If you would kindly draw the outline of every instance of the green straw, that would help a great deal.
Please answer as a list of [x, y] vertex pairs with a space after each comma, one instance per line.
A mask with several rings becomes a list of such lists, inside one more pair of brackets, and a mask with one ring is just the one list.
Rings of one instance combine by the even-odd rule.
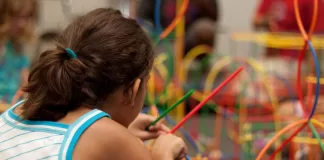
[[308, 124], [311, 129], [312, 132], [315, 137], [316, 137], [319, 142], [320, 148], [321, 146], [322, 151], [324, 151], [324, 144], [323, 144], [321, 139], [315, 128], [311, 122], [309, 120]]
[[157, 119], [150, 123], [150, 125], [146, 127], [146, 130], [148, 130], [149, 126], [154, 125], [159, 121], [171, 111], [180, 104], [191, 96], [194, 92], [194, 90], [190, 90], [189, 92], [185, 94], [185, 95], [172, 105], [163, 112]]

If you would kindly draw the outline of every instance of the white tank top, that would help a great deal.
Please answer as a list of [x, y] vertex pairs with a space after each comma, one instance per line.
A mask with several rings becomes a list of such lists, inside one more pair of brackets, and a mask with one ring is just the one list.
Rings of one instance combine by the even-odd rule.
[[12, 111], [24, 101], [21, 101], [2, 114], [0, 117], [0, 160], [20, 160], [24, 159], [27, 160], [72, 160], [72, 154], [78, 140], [84, 131], [91, 125], [102, 117], [106, 117], [111, 118], [108, 114], [102, 111], [95, 109], [82, 116], [71, 125], [67, 125], [59, 122], [41, 121], [35, 121], [23, 120]]

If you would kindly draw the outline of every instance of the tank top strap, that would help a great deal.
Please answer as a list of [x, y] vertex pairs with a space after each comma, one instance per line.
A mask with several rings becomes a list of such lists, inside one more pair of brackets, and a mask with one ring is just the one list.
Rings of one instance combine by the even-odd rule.
[[60, 149], [59, 158], [59, 160], [72, 160], [72, 156], [75, 146], [77, 143], [79, 139], [86, 129], [98, 120], [104, 117], [106, 117], [110, 118], [110, 115], [104, 112], [97, 109], [95, 109], [87, 113], [82, 116], [76, 121], [72, 124], [70, 126], [67, 131]]
[[25, 98], [24, 100], [22, 100], [13, 105], [6, 110], [7, 111], [12, 111], [19, 106], [25, 102]]

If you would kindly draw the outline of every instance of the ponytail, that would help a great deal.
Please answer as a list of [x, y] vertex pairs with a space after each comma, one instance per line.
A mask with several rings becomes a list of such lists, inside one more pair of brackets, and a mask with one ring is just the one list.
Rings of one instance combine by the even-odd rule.
[[[25, 92], [30, 93], [23, 107], [23, 111], [22, 116], [28, 119], [46, 119], [49, 117], [56, 119], [65, 115], [68, 111], [72, 110], [80, 105], [76, 103], [78, 101], [74, 100], [76, 96], [73, 97], [73, 92], [80, 90], [80, 86], [84, 78], [83, 76], [86, 70], [86, 66], [82, 64], [82, 62], [77, 59], [71, 59], [67, 51], [61, 48], [54, 50], [50, 50], [43, 52], [40, 58], [38, 63], [32, 70], [28, 79], [28, 86], [23, 89]], [[54, 112], [57, 116], [52, 117]], [[38, 117], [41, 115], [43, 117]]]

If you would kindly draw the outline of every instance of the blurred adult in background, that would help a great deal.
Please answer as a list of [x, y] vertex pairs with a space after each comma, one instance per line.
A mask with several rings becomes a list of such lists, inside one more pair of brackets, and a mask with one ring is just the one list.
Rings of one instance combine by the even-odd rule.
[[[256, 13], [252, 23], [255, 30], [259, 31], [260, 30], [271, 32], [274, 34], [285, 35], [301, 35], [295, 15], [294, 6], [294, 0], [261, 0], [256, 10]], [[285, 79], [289, 80], [293, 85], [296, 81], [296, 73], [298, 65], [297, 60], [299, 56], [300, 49], [279, 49], [268, 47], [265, 54], [264, 59], [262, 63], [268, 73], [275, 73]], [[299, 4], [299, 8], [301, 19], [305, 28], [306, 32], [310, 29], [313, 15], [314, 7], [313, 0], [298, 0]], [[313, 34], [322, 34], [324, 31], [324, 1], [320, 0], [318, 3], [318, 14], [317, 21]], [[310, 70], [313, 63], [310, 52], [309, 54], [306, 54], [302, 65], [302, 76], [309, 76], [310, 73], [315, 73], [314, 70]], [[281, 90], [277, 85], [273, 85], [274, 90]], [[306, 90], [306, 87], [302, 88]], [[281, 98], [286, 98], [284, 97], [278, 97]]]
[[[219, 15], [218, 0], [190, 0], [189, 5], [187, 11], [185, 15], [186, 38], [185, 47], [185, 51], [186, 53], [192, 48], [198, 45], [203, 44], [211, 46], [215, 45], [214, 44], [216, 27], [216, 23], [219, 19]], [[162, 27], [165, 28], [169, 25], [176, 16], [177, 0], [161, 0], [160, 13], [160, 18]], [[138, 17], [142, 19], [146, 20], [153, 24], [156, 27], [154, 23], [155, 20], [154, 17], [155, 4], [156, 0], [141, 0], [138, 6]]]
[[24, 46], [27, 42], [31, 42], [33, 39], [34, 26], [36, 21], [37, 12], [37, 4], [36, 0], [0, 0], [0, 40], [0, 103], [9, 103], [20, 86], [27, 82], [29, 64], [29, 60], [24, 51]]

